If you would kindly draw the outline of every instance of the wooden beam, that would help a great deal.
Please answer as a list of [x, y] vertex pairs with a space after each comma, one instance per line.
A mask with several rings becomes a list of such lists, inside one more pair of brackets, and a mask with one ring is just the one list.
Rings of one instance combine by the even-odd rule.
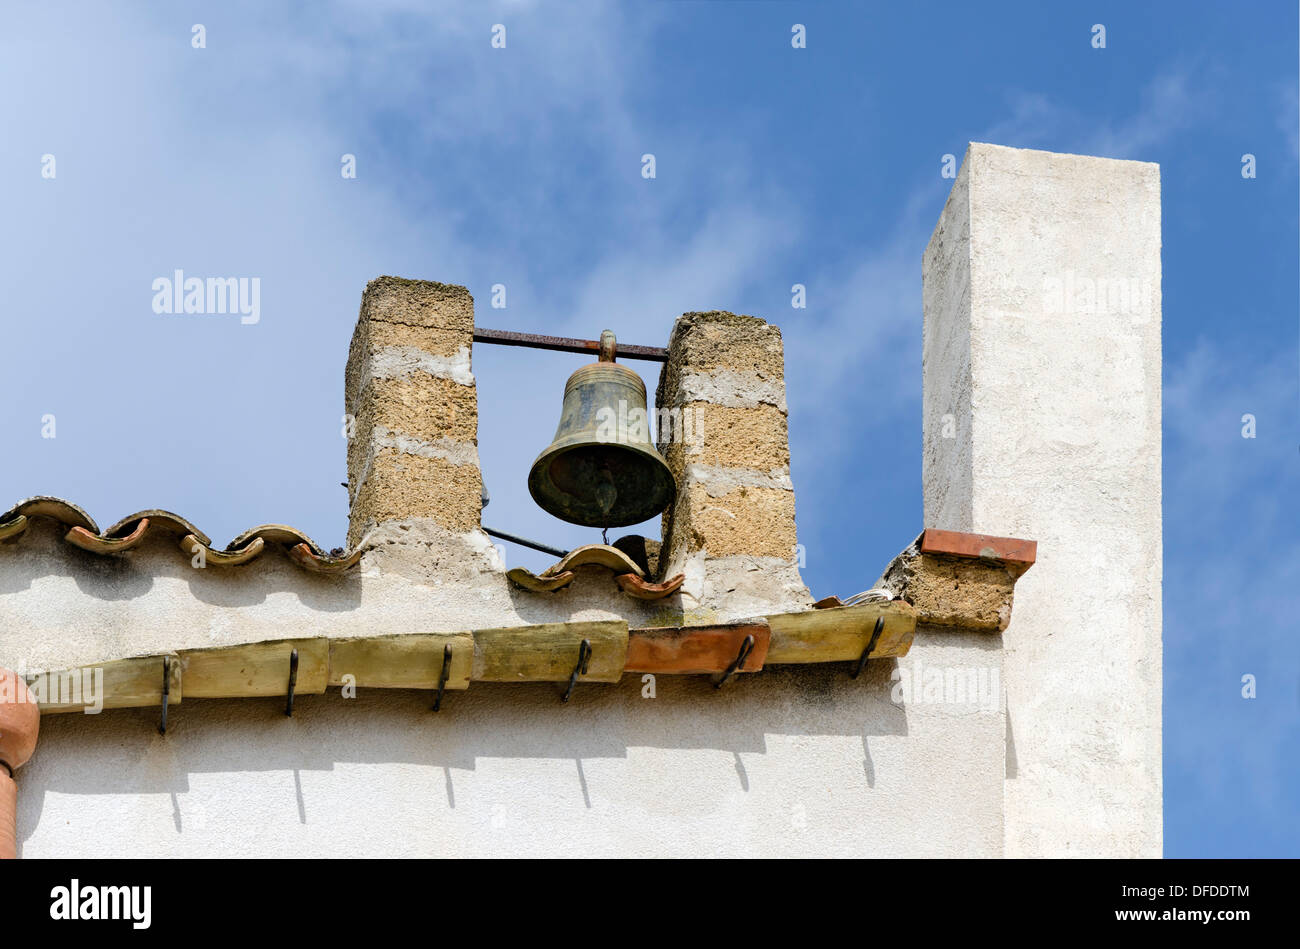
[[296, 648], [299, 656], [295, 689], [296, 694], [320, 694], [325, 691], [329, 668], [329, 640], [322, 638], [292, 639], [183, 651], [179, 653], [188, 698], [221, 698], [287, 695], [292, 650]]
[[333, 639], [329, 641], [329, 686], [345, 685], [345, 676], [351, 676], [355, 686], [374, 688], [437, 689], [442, 671], [445, 646], [451, 646], [452, 651], [447, 673], [446, 689], [463, 690], [468, 688], [475, 654], [475, 641], [472, 632], [403, 634], [370, 638]]
[[761, 670], [768, 655], [771, 630], [767, 623], [753, 623], [706, 626], [645, 628], [630, 630], [626, 671], [630, 673], [685, 674], [723, 673], [737, 657], [745, 638], [751, 634], [754, 638], [754, 646], [739, 672], [751, 673]]
[[[742, 672], [758, 672], [765, 664], [852, 661], [860, 658], [879, 616], [885, 623], [871, 657], [902, 656], [910, 646], [918, 612], [905, 602], [893, 601], [769, 616], [766, 623], [637, 629], [630, 632], [624, 620], [570, 622], [458, 632], [397, 634], [375, 637], [286, 639], [171, 652], [169, 705], [187, 698], [277, 697], [287, 694], [291, 652], [298, 649], [296, 694], [319, 694], [350, 676], [358, 687], [437, 689], [445, 646], [453, 647], [446, 688], [463, 691], [472, 682], [567, 682], [577, 664], [582, 640], [590, 641], [592, 652], [582, 681], [618, 683], [623, 673], [708, 674], [723, 672], [736, 657], [746, 635], [756, 638]], [[43, 713], [78, 711], [100, 702], [103, 708], [144, 707], [161, 704], [163, 654], [114, 661], [62, 672], [30, 676]]]
[[567, 682], [578, 662], [580, 643], [585, 639], [590, 642], [592, 650], [586, 674], [579, 681], [598, 682], [618, 682], [624, 669], [628, 651], [628, 627], [625, 620], [542, 624], [523, 627], [474, 630], [475, 649], [472, 679], [476, 681], [511, 682], [538, 681]]
[[[164, 663], [164, 655], [125, 659], [28, 677], [30, 686], [39, 702], [42, 715], [84, 711], [89, 706], [107, 709], [152, 706], [161, 707]], [[169, 653], [169, 676], [168, 705], [178, 704], [182, 697], [182, 666], [175, 653]]]
[[870, 640], [876, 619], [884, 617], [884, 627], [871, 654], [872, 658], [904, 656], [910, 648], [916, 624], [916, 611], [903, 601], [888, 601], [767, 616], [772, 633], [767, 659], [768, 664], [852, 661], [859, 659]]

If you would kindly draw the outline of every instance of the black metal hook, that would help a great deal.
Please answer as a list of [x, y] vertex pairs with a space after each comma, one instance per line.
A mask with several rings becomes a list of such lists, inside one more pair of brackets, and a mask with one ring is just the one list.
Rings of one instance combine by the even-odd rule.
[[168, 657], [163, 657], [163, 673], [161, 719], [158, 728], [159, 734], [165, 736], [167, 723], [170, 676], [170, 661]]
[[580, 645], [578, 662], [570, 677], [568, 686], [561, 699], [562, 702], [567, 703], [574, 689], [578, 676], [587, 674], [592, 650], [589, 640], [583, 639]]
[[446, 644], [443, 653], [442, 667], [440, 675], [435, 699], [432, 709], [435, 713], [439, 711], [446, 684], [447, 683], [452, 656], [452, 648], [450, 644]]
[[299, 658], [298, 651], [295, 647], [291, 652], [290, 661], [290, 668], [288, 685], [287, 700], [285, 712], [286, 716], [292, 716], [293, 712], [293, 706]]
[[755, 642], [753, 634], [748, 634], [741, 645], [738, 655], [724, 672], [722, 676], [715, 684], [715, 689], [719, 689], [732, 675], [742, 668], [748, 656], [752, 652]]
[[855, 668], [851, 673], [851, 678], [856, 679], [859, 675], [864, 667], [868, 659], [870, 654], [875, 647], [883, 630], [884, 622], [883, 616], [879, 616], [876, 620], [870, 640], [858, 661]]

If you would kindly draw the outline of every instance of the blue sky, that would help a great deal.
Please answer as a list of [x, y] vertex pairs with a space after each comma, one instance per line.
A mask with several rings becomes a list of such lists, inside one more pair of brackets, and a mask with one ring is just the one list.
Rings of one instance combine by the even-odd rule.
[[[794, 481], [808, 583], [818, 595], [862, 590], [920, 528], [920, 257], [951, 183], [940, 177], [941, 158], [974, 140], [1160, 162], [1163, 186], [1166, 854], [1300, 856], [1300, 550], [1297, 545], [1298, 379], [1297, 5], [1284, 3], [895, 4], [817, 3], [464, 4], [428, 13], [426, 4], [374, 1], [354, 4], [8, 4], [0, 37], [0, 204], [6, 369], [0, 375], [0, 508], [31, 494], [58, 494], [82, 504], [103, 526], [142, 507], [182, 512], [221, 544], [257, 522], [294, 523], [327, 547], [342, 544], [347, 523], [341, 373], [363, 285], [377, 274], [396, 274], [468, 285], [482, 326], [592, 337], [608, 325], [626, 342], [661, 344], [681, 311], [718, 308], [761, 315], [785, 329]], [[581, 357], [481, 347], [475, 352], [489, 525], [569, 547], [592, 537], [537, 510], [523, 489], [528, 465], [552, 433], [564, 379]], [[174, 271], [261, 277], [261, 322], [154, 315], [150, 283]], [[790, 24], [807, 25], [808, 49], [791, 50]], [[808, 286], [808, 309], [790, 309], [791, 284]], [[491, 24], [507, 25], [507, 49], [490, 48]], [[1258, 699], [1239, 697], [1244, 673], [1258, 676]], [[490, 286], [507, 286], [507, 308], [490, 309]], [[1091, 48], [1091, 24], [1106, 24], [1107, 49]], [[1258, 438], [1240, 438], [1242, 414], [1256, 415]], [[342, 154], [356, 154], [357, 179], [340, 177]], [[657, 178], [641, 178], [641, 154], [656, 154]], [[1257, 156], [1258, 178], [1240, 176], [1245, 152]], [[56, 415], [57, 438], [40, 438], [43, 415]], [[191, 48], [192, 24], [206, 26], [206, 49]], [[43, 154], [55, 155], [57, 178], [40, 177]], [[546, 560], [512, 548], [513, 561], [536, 567]]]

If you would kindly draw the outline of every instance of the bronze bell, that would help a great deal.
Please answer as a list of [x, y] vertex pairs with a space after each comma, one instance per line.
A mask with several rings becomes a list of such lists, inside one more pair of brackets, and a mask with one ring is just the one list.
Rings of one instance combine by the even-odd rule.
[[636, 524], [664, 511], [676, 495], [676, 487], [670, 470], [650, 440], [645, 386], [639, 375], [615, 362], [616, 336], [607, 329], [601, 333], [599, 361], [580, 368], [571, 375], [565, 387], [562, 414], [553, 441], [534, 462], [527, 481], [531, 495], [542, 508], [561, 519], [585, 526], [605, 528]]

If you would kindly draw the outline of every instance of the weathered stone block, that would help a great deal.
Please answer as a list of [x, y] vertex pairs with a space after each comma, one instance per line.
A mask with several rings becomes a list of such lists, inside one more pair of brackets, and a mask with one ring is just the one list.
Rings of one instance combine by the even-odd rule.
[[414, 280], [389, 276], [383, 276], [369, 282], [363, 295], [361, 319], [368, 322], [384, 322], [445, 330], [457, 334], [472, 334], [474, 326], [473, 298], [465, 287], [430, 281]]
[[679, 503], [668, 544], [675, 549], [705, 550], [711, 558], [745, 555], [793, 560], [795, 556], [794, 493], [790, 490], [742, 486], [719, 497], [713, 497], [703, 484], [691, 483]]
[[657, 392], [657, 407], [678, 411], [682, 422], [669, 438], [660, 426], [660, 447], [678, 483], [678, 499], [663, 519], [662, 576], [684, 572], [683, 603], [708, 601], [723, 612], [754, 616], [772, 607], [797, 608], [812, 601], [798, 575], [794, 494], [790, 480], [782, 339], [778, 329], [755, 317], [715, 311], [684, 314], [675, 324]]
[[348, 457], [350, 511], [349, 544], [356, 545], [369, 530], [384, 522], [428, 518], [449, 530], [477, 529], [481, 504], [481, 481], [477, 457], [477, 398], [471, 368], [474, 302], [465, 287], [381, 276], [366, 287], [345, 373], [345, 406], [352, 418]]
[[684, 313], [676, 322], [670, 340], [670, 356], [663, 378], [667, 391], [672, 391], [681, 370], [697, 372], [719, 369], [766, 374], [777, 380], [784, 380], [783, 345], [779, 328], [756, 317], [720, 311]]
[[763, 472], [779, 471], [788, 472], [790, 460], [786, 414], [774, 405], [765, 404], [752, 408], [740, 408], [697, 401], [688, 403], [683, 408], [683, 417], [690, 420], [682, 438], [659, 445], [675, 476], [680, 475], [685, 464], [700, 464], [718, 467], [745, 468]]
[[477, 466], [452, 463], [441, 458], [420, 456], [385, 447], [376, 452], [369, 471], [353, 502], [353, 528], [360, 536], [349, 539], [354, 543], [371, 527], [382, 522], [429, 519], [452, 531], [464, 532], [478, 528], [481, 503], [481, 476]]

